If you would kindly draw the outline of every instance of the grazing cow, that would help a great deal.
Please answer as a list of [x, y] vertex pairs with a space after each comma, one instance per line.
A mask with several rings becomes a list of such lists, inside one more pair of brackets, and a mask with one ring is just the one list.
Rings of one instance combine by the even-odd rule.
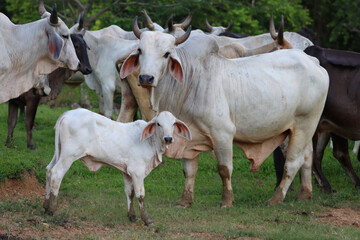
[[[99, 112], [109, 118], [112, 118], [114, 94], [120, 94], [121, 88], [121, 83], [118, 72], [116, 68], [116, 64], [119, 59], [123, 59], [137, 46], [138, 41], [132, 32], [125, 31], [117, 26], [113, 25], [103, 29], [95, 31], [86, 31], [84, 38], [90, 49], [88, 52], [90, 63], [94, 71], [90, 75], [84, 76], [85, 81], [89, 88], [95, 90], [99, 96]], [[157, 24], [153, 23], [147, 14], [145, 10], [143, 10], [148, 28], [157, 31], [163, 31], [163, 28]], [[74, 25], [70, 30], [71, 33], [77, 33], [82, 31], [83, 27], [80, 20], [80, 22]]]
[[[48, 75], [40, 75], [46, 78], [47, 83], [33, 88], [17, 97], [9, 100], [8, 103], [8, 133], [6, 143], [7, 147], [13, 147], [13, 132], [16, 125], [18, 113], [18, 108], [26, 106], [26, 120], [27, 142], [27, 146], [29, 149], [36, 150], [37, 148], [34, 143], [32, 135], [32, 131], [37, 110], [39, 104], [57, 98], [65, 81], [73, 74], [73, 71], [63, 68], [58, 68]], [[80, 61], [79, 70], [84, 74], [90, 74], [92, 71], [88, 58], [85, 42], [82, 35], [78, 34], [71, 34], [70, 36], [75, 48], [76, 54]]]
[[290, 141], [286, 162], [286, 171], [283, 180], [268, 204], [282, 203], [289, 186], [299, 168], [304, 176], [299, 199], [305, 199], [311, 196], [312, 191], [311, 180], [311, 141], [324, 106], [328, 87], [328, 76], [317, 60], [298, 50], [284, 50], [271, 53], [236, 59], [226, 59], [218, 54], [219, 47], [212, 36], [192, 31], [189, 40], [190, 31], [177, 38], [165, 33], [157, 32], [141, 32], [137, 25], [137, 18], [134, 19], [133, 30], [135, 34], [140, 40], [139, 48], [130, 55], [121, 67], [120, 76], [125, 77], [140, 66], [139, 82], [142, 86], [151, 88], [151, 104], [155, 111], [168, 110], [190, 126], [193, 137], [192, 142], [178, 139], [184, 143], [176, 146], [169, 146], [164, 155], [174, 158], [183, 158], [185, 185], [182, 198], [177, 204], [181, 206], [187, 206], [193, 203], [194, 183], [198, 165], [198, 156], [201, 151], [214, 150], [218, 163], [218, 170], [223, 182], [222, 206], [231, 206], [234, 200], [231, 186], [233, 143], [240, 147], [252, 164], [252, 170], [256, 171], [269, 154], [289, 135]]
[[77, 159], [81, 159], [90, 171], [97, 171], [104, 165], [113, 167], [121, 171], [124, 177], [124, 186], [128, 204], [128, 216], [131, 221], [135, 221], [136, 219], [133, 203], [133, 199], [134, 193], [138, 200], [142, 219], [146, 225], [152, 225], [152, 222], [147, 213], [144, 202], [145, 195], [144, 180], [147, 175], [157, 166], [162, 162], [162, 155], [169, 146], [178, 144], [172, 144], [174, 141], [173, 132], [187, 140], [191, 140], [191, 134], [189, 129], [183, 121], [178, 120], [169, 112], [162, 112], [149, 122], [141, 120], [130, 123], [119, 123], [85, 109], [76, 109], [64, 113], [58, 120], [56, 124], [55, 137], [55, 152], [52, 160], [46, 169], [46, 196], [44, 204], [45, 211], [51, 214], [55, 213], [57, 206], [57, 198], [61, 182], [64, 176], [71, 166]]
[[[320, 63], [327, 71], [329, 75], [330, 81], [329, 91], [327, 97], [324, 109], [318, 127], [317, 132], [314, 136], [314, 164], [313, 171], [316, 179], [323, 191], [327, 193], [332, 193], [334, 191], [322, 171], [321, 166], [323, 155], [331, 136], [333, 143], [333, 155], [340, 163], [350, 177], [356, 188], [360, 188], [360, 179], [356, 174], [351, 163], [348, 148], [348, 139], [353, 140], [360, 140], [360, 96], [359, 92], [360, 86], [360, 53], [340, 50], [325, 49], [318, 46], [311, 46], [306, 49], [305, 53], [318, 59]], [[281, 159], [274, 158], [276, 171], [280, 173], [283, 165]], [[281, 174], [278, 174], [278, 182], [281, 175]]]
[[206, 27], [210, 32], [211, 34], [219, 36], [224, 36], [232, 38], [242, 38], [250, 36], [249, 34], [239, 33], [231, 33], [230, 31], [233, 26], [233, 22], [232, 19], [228, 27], [225, 27], [227, 28], [221, 26], [217, 27], [214, 27], [210, 25], [207, 19], [206, 20]]
[[67, 67], [73, 70], [78, 70], [79, 61], [76, 55], [73, 44], [70, 38], [70, 34], [69, 30], [63, 21], [57, 17], [56, 5], [51, 14], [47, 12], [41, 3], [38, 9], [42, 19], [31, 23], [20, 25], [13, 24], [4, 14], [0, 13], [0, 103], [4, 103], [10, 99], [18, 97], [22, 93], [27, 91], [34, 86], [40, 74], [44, 75], [50, 73], [58, 67]]

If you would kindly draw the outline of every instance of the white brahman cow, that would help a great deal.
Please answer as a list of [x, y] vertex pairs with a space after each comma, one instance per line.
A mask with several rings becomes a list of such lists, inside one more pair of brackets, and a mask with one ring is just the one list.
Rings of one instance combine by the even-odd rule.
[[240, 147], [252, 164], [252, 170], [256, 171], [271, 152], [289, 136], [289, 142], [284, 176], [280, 185], [268, 204], [281, 203], [297, 171], [301, 168], [302, 178], [302, 187], [298, 199], [307, 199], [312, 195], [311, 174], [312, 161], [311, 156], [312, 145], [311, 140], [323, 109], [329, 84], [328, 74], [319, 64], [318, 60], [298, 50], [285, 50], [249, 57], [234, 59], [227, 59], [218, 54], [219, 47], [214, 39], [208, 35], [194, 32], [189, 39], [190, 31], [179, 37], [159, 32], [141, 32], [137, 25], [136, 17], [133, 26], [134, 33], [140, 40], [139, 48], [126, 59], [120, 71], [120, 77], [125, 77], [140, 66], [139, 82], [145, 87], [151, 87], [151, 104], [155, 111], [167, 110], [188, 124], [194, 137], [192, 141], [178, 139], [184, 143], [174, 146], [170, 146], [164, 155], [174, 158], [183, 158], [185, 184], [182, 199], [176, 204], [186, 206], [193, 203], [194, 183], [198, 165], [198, 156], [200, 152], [213, 149], [217, 158], [219, 172], [223, 182], [222, 206], [231, 206], [234, 201], [231, 180], [233, 165], [233, 143]]
[[0, 103], [4, 103], [10, 99], [15, 98], [32, 88], [41, 74], [48, 74], [59, 67], [67, 67], [73, 70], [77, 70], [79, 63], [73, 44], [70, 38], [70, 33], [68, 28], [62, 20], [57, 17], [56, 5], [51, 14], [47, 12], [42, 4], [40, 4], [39, 11], [42, 19], [31, 23], [20, 25], [13, 24], [4, 14], [0, 13]]
[[191, 134], [189, 129], [183, 121], [178, 120], [169, 112], [164, 111], [158, 114], [154, 119], [149, 122], [141, 120], [130, 123], [121, 123], [114, 121], [85, 109], [78, 109], [65, 112], [57, 121], [55, 135], [55, 152], [52, 160], [46, 169], [46, 198], [44, 204], [44, 209], [52, 215], [57, 209], [57, 199], [60, 185], [65, 174], [77, 159], [81, 159], [90, 171], [97, 171], [104, 165], [111, 166], [123, 172], [125, 189], [128, 205], [128, 216], [132, 222], [136, 220], [133, 204], [133, 199], [134, 193], [138, 200], [142, 219], [146, 225], [151, 225], [152, 222], [147, 213], [144, 202], [145, 195], [144, 180], [147, 175], [157, 166], [162, 162], [162, 155], [169, 146], [174, 142], [173, 132], [187, 140], [191, 140]]

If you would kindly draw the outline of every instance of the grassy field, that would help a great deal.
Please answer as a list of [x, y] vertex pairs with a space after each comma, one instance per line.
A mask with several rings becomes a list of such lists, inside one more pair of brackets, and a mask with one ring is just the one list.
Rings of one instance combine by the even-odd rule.
[[[142, 222], [131, 223], [126, 216], [127, 210], [123, 184], [122, 173], [109, 167], [103, 167], [97, 172], [91, 173], [81, 161], [76, 161], [65, 176], [60, 190], [57, 215], [51, 216], [44, 214], [42, 207], [42, 197], [32, 198], [27, 197], [14, 200], [5, 200], [0, 203], [0, 239], [11, 236], [15, 239], [186, 239], [360, 239], [360, 190], [356, 190], [350, 180], [331, 153], [331, 149], [327, 149], [323, 163], [323, 170], [333, 187], [337, 190], [337, 194], [325, 195], [314, 184], [313, 199], [307, 202], [296, 202], [295, 198], [299, 191], [299, 180], [297, 176], [293, 185], [294, 191], [289, 193], [281, 206], [265, 206], [265, 202], [273, 195], [276, 181], [272, 158], [267, 159], [257, 173], [250, 173], [250, 163], [238, 148], [234, 147], [234, 168], [232, 180], [235, 202], [233, 208], [220, 208], [219, 203], [221, 198], [222, 186], [221, 180], [217, 172], [216, 161], [209, 152], [201, 153], [195, 188], [195, 203], [190, 208], [177, 208], [173, 205], [181, 196], [184, 184], [184, 180], [181, 160], [165, 158], [165, 163], [156, 168], [145, 180], [146, 202], [149, 215], [156, 225], [151, 228], [145, 227]], [[33, 134], [38, 150], [33, 151], [26, 149], [26, 134], [24, 121], [19, 121], [14, 134], [14, 148], [9, 149], [4, 146], [7, 133], [7, 104], [0, 104], [0, 181], [21, 177], [23, 172], [28, 171], [36, 175], [40, 185], [45, 184], [45, 168], [52, 158], [54, 151], [54, 126], [57, 119], [63, 112], [70, 109], [65, 107], [51, 108], [45, 104], [40, 107], [36, 119], [36, 130]], [[360, 164], [352, 153], [352, 160], [356, 172], [360, 175]]]

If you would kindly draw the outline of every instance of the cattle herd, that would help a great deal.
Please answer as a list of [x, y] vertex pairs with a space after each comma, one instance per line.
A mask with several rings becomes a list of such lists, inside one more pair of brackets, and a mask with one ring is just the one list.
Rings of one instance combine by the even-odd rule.
[[[251, 163], [251, 169], [254, 173], [269, 155], [274, 151], [274, 163], [278, 179], [276, 192], [266, 204], [278, 204], [282, 202], [297, 172], [301, 171], [301, 191], [296, 199], [306, 200], [312, 197], [312, 172], [320, 187], [327, 193], [334, 192], [321, 169], [321, 163], [325, 148], [331, 138], [333, 145], [333, 153], [354, 183], [356, 188], [360, 188], [360, 181], [352, 166], [348, 150], [348, 140], [360, 140], [360, 53], [320, 48], [316, 43], [316, 38], [312, 31], [305, 28], [299, 32], [284, 32], [283, 18], [277, 33], [271, 16], [269, 32], [255, 36], [230, 33], [232, 21], [228, 27], [215, 27], [206, 22], [209, 33], [191, 29], [191, 14], [181, 24], [174, 24], [171, 16], [165, 28], [153, 22], [143, 9], [146, 28], [140, 30], [136, 16], [130, 32], [113, 25], [97, 31], [85, 31], [81, 15], [77, 23], [69, 29], [57, 15], [56, 5], [49, 14], [41, 1], [39, 8], [40, 20], [22, 25], [14, 25], [4, 14], [0, 14], [0, 103], [8, 102], [8, 134], [6, 145], [10, 147], [19, 107], [26, 107], [27, 146], [31, 149], [37, 149], [32, 138], [32, 130], [37, 107], [41, 103], [57, 97], [64, 82], [76, 72], [99, 96], [99, 114], [83, 109], [71, 110], [60, 116], [56, 123], [54, 157], [46, 169], [46, 193], [44, 205], [45, 211], [53, 214], [56, 210], [57, 199], [62, 179], [74, 161], [81, 159], [90, 171], [97, 171], [103, 164], [122, 171], [128, 205], [128, 216], [131, 221], [136, 219], [132, 200], [135, 195], [139, 203], [141, 218], [147, 226], [152, 224], [144, 205], [144, 178], [162, 162], [162, 155], [172, 158], [182, 158], [185, 181], [183, 193], [177, 205], [186, 207], [193, 203], [195, 179], [198, 167], [198, 157], [201, 152], [213, 150], [217, 160], [217, 167], [223, 183], [221, 206], [231, 207], [234, 200], [231, 179], [233, 167], [233, 143], [241, 148]], [[113, 112], [113, 102], [115, 94], [121, 94], [121, 108], [117, 121], [111, 120]], [[143, 120], [132, 121], [139, 108]], [[353, 151], [357, 153], [359, 146], [357, 141]]]

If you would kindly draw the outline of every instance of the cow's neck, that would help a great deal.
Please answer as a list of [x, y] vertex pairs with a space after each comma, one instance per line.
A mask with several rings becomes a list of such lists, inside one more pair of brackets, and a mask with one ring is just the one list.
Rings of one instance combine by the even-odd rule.
[[44, 58], [48, 58], [48, 41], [46, 35], [46, 27], [48, 24], [47, 19], [42, 19], [37, 21], [22, 25], [15, 25], [12, 29], [12, 33], [6, 36], [8, 41], [6, 41], [8, 48], [12, 50], [11, 55], [11, 59], [13, 63], [21, 63], [22, 68], [27, 68], [25, 67], [33, 64], [38, 60]]

